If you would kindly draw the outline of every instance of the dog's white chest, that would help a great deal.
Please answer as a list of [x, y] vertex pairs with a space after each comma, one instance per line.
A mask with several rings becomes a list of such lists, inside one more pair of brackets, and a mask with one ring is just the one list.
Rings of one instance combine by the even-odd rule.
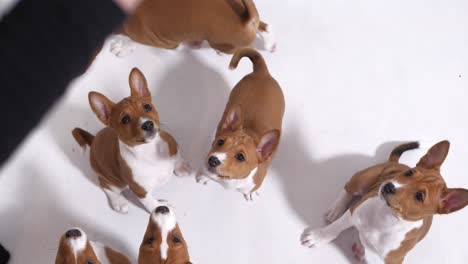
[[407, 233], [413, 229], [421, 227], [424, 221], [408, 221], [400, 219], [396, 216], [381, 198], [377, 196], [377, 197], [370, 198], [356, 208], [352, 215], [352, 220], [355, 227], [357, 228], [362, 244], [368, 249], [379, 255], [381, 258], [385, 258], [388, 253], [399, 248]]
[[170, 156], [168, 144], [157, 135], [155, 139], [148, 143], [132, 147], [128, 146], [119, 141], [120, 152], [123, 159], [127, 164], [131, 170], [133, 179], [136, 182], [147, 191], [151, 191], [153, 187], [164, 185], [169, 181], [173, 174], [176, 161], [176, 156]]

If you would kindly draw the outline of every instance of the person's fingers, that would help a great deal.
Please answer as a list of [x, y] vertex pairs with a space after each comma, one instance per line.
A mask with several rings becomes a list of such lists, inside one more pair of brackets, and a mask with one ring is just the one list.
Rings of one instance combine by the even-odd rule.
[[142, 1], [143, 0], [113, 0], [121, 9], [127, 13], [132, 13], [138, 6]]

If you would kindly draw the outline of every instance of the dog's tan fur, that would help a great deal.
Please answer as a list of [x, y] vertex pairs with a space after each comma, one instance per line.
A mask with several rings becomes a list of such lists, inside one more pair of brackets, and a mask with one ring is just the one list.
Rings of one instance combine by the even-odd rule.
[[260, 21], [257, 10], [252, 0], [145, 0], [123, 26], [120, 33], [128, 36], [133, 40], [140, 43], [161, 48], [173, 49], [183, 42], [200, 42], [205, 40], [215, 49], [225, 53], [232, 53], [238, 48], [251, 46], [255, 39], [257, 31], [266, 31], [266, 23]]
[[[114, 187], [121, 189], [128, 186], [139, 198], [144, 198], [149, 194], [142, 185], [135, 181], [131, 170], [120, 154], [119, 144], [119, 140], [129, 146], [136, 146], [141, 144], [145, 144], [143, 132], [140, 125], [137, 121], [141, 118], [146, 118], [152, 121], [162, 140], [166, 142], [168, 147], [168, 156], [174, 156], [178, 153], [177, 146], [177, 142], [168, 132], [160, 130], [160, 124], [158, 112], [152, 104], [150, 91], [149, 91], [145, 77], [137, 68], [134, 68], [130, 74], [129, 80], [131, 91], [131, 95], [117, 103], [113, 103], [102, 94], [95, 92], [89, 92], [89, 101], [92, 109], [100, 120], [107, 127], [100, 131], [94, 136], [80, 128], [76, 128], [71, 132], [79, 145], [83, 147], [90, 146], [90, 160], [91, 166], [98, 176], [100, 186], [104, 189], [110, 190]], [[121, 120], [124, 116], [128, 116], [131, 121], [129, 124], [123, 124]], [[151, 106], [151, 111], [146, 111], [144, 107], [146, 105]]]
[[[91, 261], [96, 264], [102, 263], [97, 257], [95, 252], [89, 240], [86, 241], [86, 245], [84, 249], [77, 253], [76, 255], [68, 242], [65, 234], [61, 236], [55, 262], [55, 264], [76, 264], [87, 263], [87, 261]], [[105, 246], [104, 248], [106, 257], [107, 257], [111, 264], [131, 264], [130, 260], [124, 255], [121, 253], [116, 251], [109, 247]]]
[[[354, 197], [361, 197], [356, 203], [351, 206], [351, 213], [364, 202], [368, 199], [377, 196], [380, 187], [386, 182], [391, 180], [403, 185], [394, 195], [385, 197], [390, 207], [400, 218], [411, 221], [423, 220], [422, 228], [410, 230], [399, 248], [390, 252], [385, 258], [385, 264], [392, 264], [402, 263], [406, 255], [419, 241], [423, 239], [428, 232], [430, 228], [434, 214], [447, 214], [461, 209], [468, 204], [468, 190], [464, 189], [455, 189], [447, 188], [446, 184], [440, 173], [440, 168], [448, 153], [449, 149], [449, 144], [447, 140], [434, 145], [419, 162], [415, 168], [411, 168], [398, 162], [399, 156], [406, 150], [417, 147], [415, 143], [406, 144], [400, 146], [393, 151], [388, 162], [371, 167], [357, 173], [349, 180], [345, 187], [348, 194]], [[415, 193], [420, 191], [424, 192], [425, 202], [416, 201], [415, 197]]]
[[[256, 191], [261, 185], [266, 175], [267, 170], [275, 155], [280, 139], [285, 105], [283, 93], [278, 83], [270, 75], [263, 57], [256, 51], [252, 49], [241, 49], [233, 56], [230, 67], [235, 69], [241, 57], [248, 57], [253, 63], [254, 71], [243, 78], [234, 88], [231, 93], [223, 115], [217, 129], [216, 136], [208, 156], [208, 158], [214, 153], [221, 152], [226, 154], [226, 158], [220, 166], [210, 171], [223, 180], [233, 180], [246, 178], [253, 169], [258, 168], [253, 178], [255, 185], [249, 193]], [[240, 153], [245, 157], [245, 161], [241, 162], [236, 159], [236, 155]], [[219, 145], [220, 140], [224, 141], [223, 145]]]
[[[175, 227], [171, 232], [168, 232], [167, 237], [163, 237], [159, 226], [151, 215], [149, 221], [144, 237], [140, 246], [138, 262], [140, 264], [162, 264], [166, 263], [181, 264], [191, 264], [187, 244], [177, 223]], [[163, 260], [161, 257], [161, 244], [162, 240], [167, 240], [168, 246], [167, 259]], [[174, 243], [172, 239], [175, 235], [180, 241], [180, 243]]]

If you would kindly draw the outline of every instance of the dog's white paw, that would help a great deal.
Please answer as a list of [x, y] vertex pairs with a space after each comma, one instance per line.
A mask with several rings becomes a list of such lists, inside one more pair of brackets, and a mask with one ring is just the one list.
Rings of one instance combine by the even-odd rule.
[[110, 200], [110, 204], [111, 208], [115, 211], [123, 214], [127, 214], [129, 210], [129, 205], [128, 201], [125, 198], [117, 196]]
[[318, 230], [307, 231], [307, 230], [302, 234], [301, 239], [301, 243], [303, 246], [311, 248], [312, 247], [317, 247], [323, 244], [330, 242], [329, 238], [324, 234], [323, 233], [322, 229], [316, 229]]
[[276, 51], [277, 47], [273, 32], [271, 25], [267, 25], [266, 30], [262, 32], [263, 31], [259, 32], [260, 37], [263, 39], [264, 43], [264, 49], [272, 53]]
[[176, 164], [176, 169], [175, 167], [174, 173], [175, 175], [181, 177], [190, 175], [192, 173], [192, 169], [190, 165], [187, 161], [183, 160], [182, 160]]
[[208, 181], [210, 180], [208, 176], [202, 172], [198, 172], [196, 176], [196, 182], [204, 185], [207, 185]]
[[253, 200], [256, 199], [259, 195], [260, 197], [260, 193], [257, 191], [253, 192], [247, 194], [243, 194], [244, 197], [247, 202], [255, 201]]
[[133, 52], [135, 47], [134, 46], [133, 41], [129, 38], [125, 36], [122, 36], [118, 35], [120, 36], [115, 36], [110, 45], [110, 51], [116, 56], [120, 58], [127, 56]]

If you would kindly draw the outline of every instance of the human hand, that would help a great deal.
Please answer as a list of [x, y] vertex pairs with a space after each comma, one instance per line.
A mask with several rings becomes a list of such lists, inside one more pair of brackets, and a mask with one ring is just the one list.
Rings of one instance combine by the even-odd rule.
[[142, 1], [143, 0], [113, 0], [124, 12], [128, 13], [132, 13], [138, 6]]

